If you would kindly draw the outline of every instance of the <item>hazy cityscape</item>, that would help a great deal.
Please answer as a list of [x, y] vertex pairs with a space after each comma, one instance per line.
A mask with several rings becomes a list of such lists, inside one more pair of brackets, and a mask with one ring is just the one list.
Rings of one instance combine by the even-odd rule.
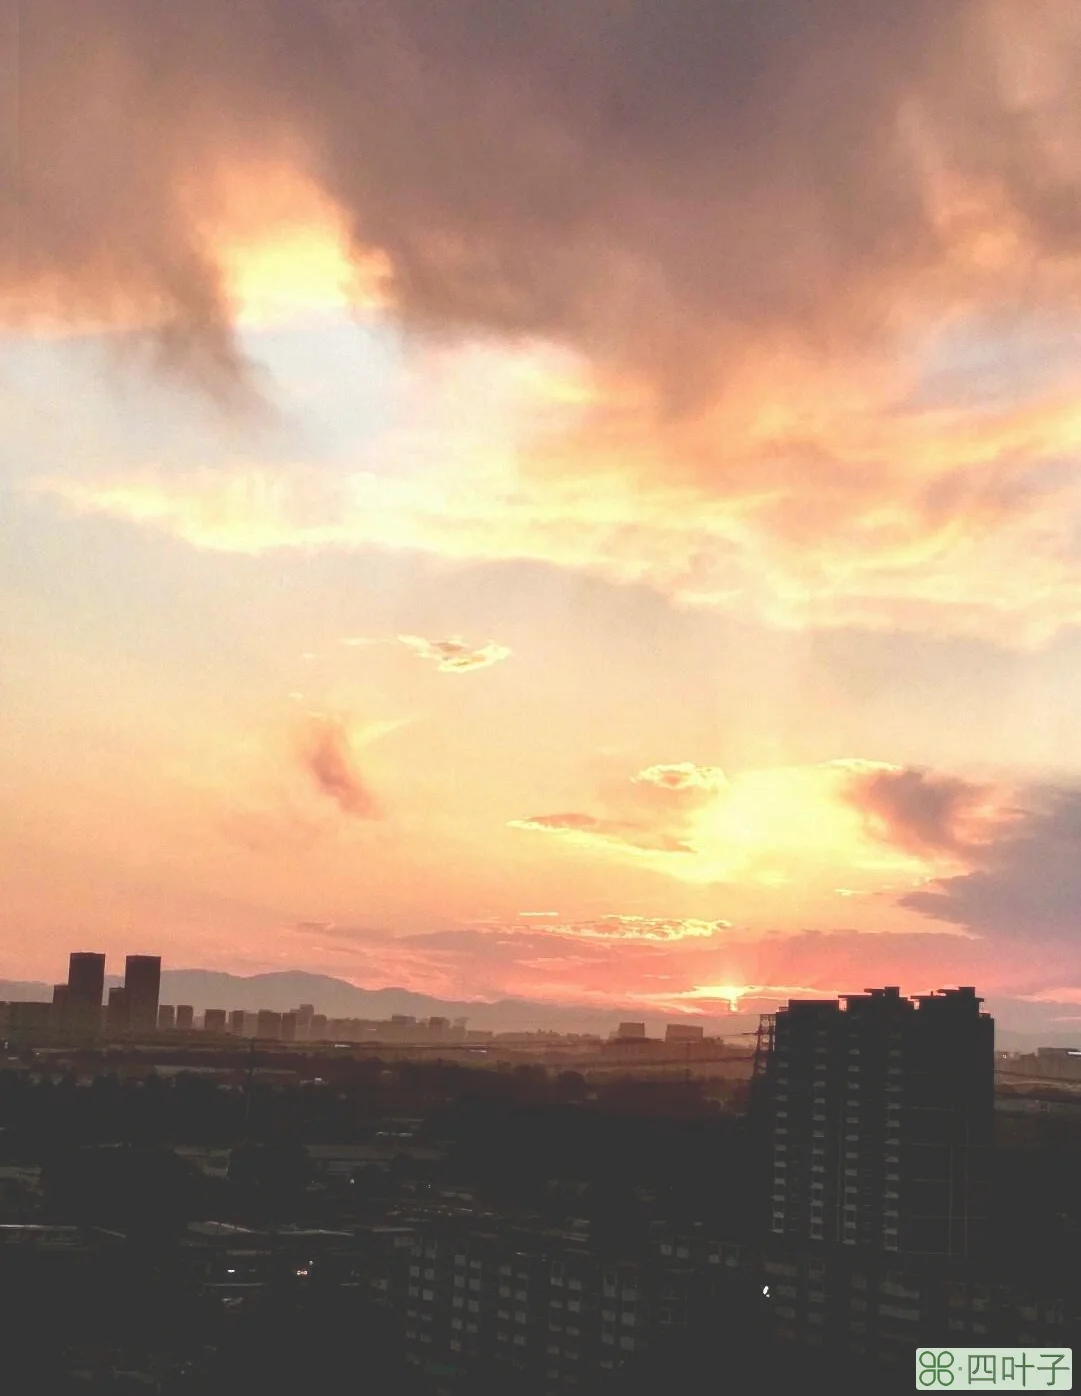
[[1048, 0], [0, 0], [0, 1396], [893, 1396], [893, 1392], [1071, 1390], [1081, 1289], [1081, 2]]
[[[1081, 1050], [1053, 1047], [1030, 1054], [995, 1052], [994, 1025], [972, 987], [909, 997], [893, 986], [826, 1000], [796, 1000], [761, 1019], [754, 1035], [722, 1042], [685, 1023], [649, 1039], [642, 1022], [614, 1022], [610, 1036], [477, 1032], [447, 1019], [329, 1020], [309, 1004], [287, 1013], [159, 1004], [160, 958], [128, 956], [123, 983], [106, 990], [106, 956], [78, 951], [50, 1001], [0, 1007], [6, 1057], [0, 1076], [0, 1260], [16, 1324], [9, 1370], [21, 1391], [213, 1392], [329, 1380], [360, 1342], [368, 1390], [434, 1396], [506, 1392], [654, 1392], [673, 1380], [690, 1392], [713, 1390], [720, 1366], [738, 1387], [782, 1392], [827, 1379], [841, 1392], [911, 1390], [913, 1350], [932, 1345], [1055, 1348], [1062, 1384], [1081, 1311], [1081, 1219], [1076, 1182], [1081, 1155]], [[61, 1314], [64, 1340], [45, 1348], [34, 1336]]]

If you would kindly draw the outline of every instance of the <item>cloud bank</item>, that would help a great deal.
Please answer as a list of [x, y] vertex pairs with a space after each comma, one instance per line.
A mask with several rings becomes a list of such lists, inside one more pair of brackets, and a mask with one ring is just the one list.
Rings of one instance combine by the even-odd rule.
[[[181, 7], [126, 0], [35, 0], [15, 51], [15, 0], [0, 0], [3, 68], [21, 75], [0, 142], [0, 321], [13, 326], [102, 324], [146, 327], [135, 341], [168, 369], [221, 392], [255, 387], [235, 342], [237, 249], [321, 216], [359, 267], [379, 266], [380, 314], [428, 345], [559, 346], [582, 370], [532, 403], [543, 437], [490, 441], [502, 463], [436, 446], [436, 462], [454, 461], [454, 490], [359, 469], [346, 480], [249, 463], [188, 478], [69, 479], [53, 486], [67, 502], [165, 529], [204, 546], [249, 550], [281, 546], [408, 547], [459, 560], [538, 560], [654, 587], [683, 604], [723, 607], [774, 625], [894, 627], [1036, 645], [1081, 620], [1080, 493], [1070, 465], [1081, 445], [1076, 356], [1081, 275], [1081, 19], [1065, 0], [627, 0], [510, 7], [492, 0], [437, 7], [423, 0], [189, 0]], [[1022, 392], [970, 370], [972, 342], [1006, 349], [1029, 336], [1023, 359], [1042, 367]], [[461, 409], [474, 423], [493, 377], [474, 361]]]
[[[551, 337], [654, 377], [673, 403], [688, 398], [715, 362], [738, 359], [748, 342], [799, 343], [825, 353], [873, 344], [932, 296], [962, 306], [1023, 257], [1074, 258], [1081, 234], [1066, 132], [1077, 127], [1078, 20], [1059, 0], [911, 0], [901, 12], [886, 0], [762, 0], [756, 4], [652, 0], [509, 8], [489, 0], [443, 8], [415, 0], [189, 0], [182, 8], [122, 0], [39, 0], [22, 16], [20, 110], [10, 113], [8, 207], [18, 205], [6, 259], [8, 292], [50, 291], [62, 315], [119, 313], [129, 306], [162, 319], [163, 346], [223, 373], [237, 367], [215, 238], [228, 184], [272, 161], [298, 166], [343, 214], [357, 249], [379, 248], [387, 259], [395, 313], [418, 327]], [[4, 0], [5, 62], [13, 64], [15, 0]]]

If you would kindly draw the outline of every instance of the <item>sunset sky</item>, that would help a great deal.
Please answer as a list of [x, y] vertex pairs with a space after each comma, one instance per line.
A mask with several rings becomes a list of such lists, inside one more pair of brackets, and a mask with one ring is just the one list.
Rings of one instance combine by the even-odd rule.
[[1065, 1032], [1081, 1024], [1081, 13], [1075, 0], [455, 0], [0, 0], [0, 926], [0, 978], [56, 980], [71, 948], [160, 952], [169, 964], [250, 972], [293, 967], [459, 999], [516, 996], [661, 1014], [757, 1011], [794, 995], [974, 983], [1005, 1022]]

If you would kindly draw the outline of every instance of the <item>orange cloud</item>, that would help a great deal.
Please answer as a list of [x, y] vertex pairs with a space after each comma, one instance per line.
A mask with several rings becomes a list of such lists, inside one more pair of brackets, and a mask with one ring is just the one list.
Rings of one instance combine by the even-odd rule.
[[551, 923], [544, 926], [544, 933], [574, 939], [622, 943], [635, 942], [665, 944], [694, 939], [710, 939], [730, 929], [732, 923], [724, 920], [707, 921], [688, 918], [670, 919], [632, 915], [610, 914], [595, 921], [572, 923]]
[[348, 729], [342, 721], [323, 716], [313, 715], [304, 730], [300, 744], [300, 754], [303, 767], [318, 790], [338, 805], [342, 812], [358, 819], [371, 820], [381, 817], [381, 807], [358, 769]]

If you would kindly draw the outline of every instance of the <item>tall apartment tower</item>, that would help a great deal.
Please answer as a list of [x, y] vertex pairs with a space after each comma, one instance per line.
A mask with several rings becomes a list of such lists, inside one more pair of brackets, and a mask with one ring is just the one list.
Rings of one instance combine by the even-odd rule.
[[769, 1177], [768, 1234], [787, 1243], [817, 1242], [913, 1255], [963, 1259], [980, 1252], [987, 1224], [993, 1116], [994, 1050], [993, 1021], [970, 986], [909, 999], [892, 986], [834, 1000], [795, 1001], [763, 1021], [756, 1054], [752, 1105], [761, 1133]]
[[126, 958], [125, 966], [124, 997], [130, 1029], [134, 1033], [153, 1033], [156, 1029], [159, 1003], [161, 968], [161, 958], [154, 956], [131, 955]]
[[110, 1037], [121, 1037], [127, 1032], [129, 1025], [124, 989], [121, 985], [109, 988], [106, 1012], [106, 1029]]
[[97, 1033], [101, 1026], [106, 957], [103, 953], [73, 952], [69, 958], [69, 972], [66, 990], [60, 997], [62, 1021], [65, 1028], [80, 1034]]

